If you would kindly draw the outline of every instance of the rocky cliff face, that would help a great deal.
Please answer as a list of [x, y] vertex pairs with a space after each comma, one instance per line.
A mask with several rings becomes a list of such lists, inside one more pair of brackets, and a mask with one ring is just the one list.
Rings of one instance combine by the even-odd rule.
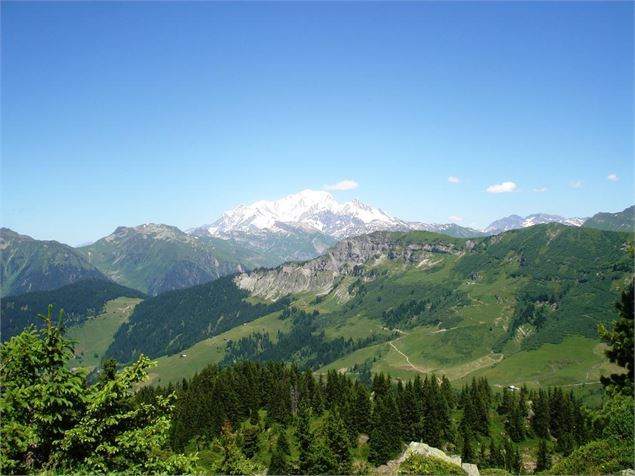
[[331, 291], [340, 279], [347, 276], [362, 276], [375, 265], [388, 260], [398, 263], [423, 266], [433, 261], [434, 255], [445, 254], [462, 254], [472, 246], [470, 241], [460, 244], [442, 240], [436, 235], [430, 234], [428, 238], [411, 243], [404, 239], [405, 235], [401, 233], [383, 232], [376, 232], [371, 234], [342, 240], [320, 257], [306, 262], [284, 264], [272, 270], [259, 270], [237, 276], [235, 280], [237, 286], [248, 291], [253, 295], [269, 299], [275, 299], [290, 293], [312, 292], [318, 294], [325, 294]]

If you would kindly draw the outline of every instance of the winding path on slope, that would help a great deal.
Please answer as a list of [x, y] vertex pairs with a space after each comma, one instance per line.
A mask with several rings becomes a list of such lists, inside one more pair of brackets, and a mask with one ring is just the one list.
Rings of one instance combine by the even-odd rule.
[[389, 345], [398, 353], [405, 358], [408, 365], [416, 371], [424, 374], [428, 372], [414, 365], [410, 360], [408, 356], [397, 348], [394, 344], [395, 343], [408, 334], [403, 331], [399, 329], [392, 329], [401, 334], [401, 336], [389, 342]]

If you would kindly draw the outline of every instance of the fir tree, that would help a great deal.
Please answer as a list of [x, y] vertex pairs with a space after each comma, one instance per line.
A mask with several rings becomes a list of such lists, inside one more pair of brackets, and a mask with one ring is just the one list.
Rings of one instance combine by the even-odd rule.
[[388, 393], [382, 398], [375, 402], [375, 406], [373, 411], [370, 436], [369, 441], [369, 461], [377, 465], [383, 464], [394, 456], [399, 450], [401, 446], [401, 442], [399, 436], [399, 430], [398, 415], [396, 405], [393, 396]]
[[308, 473], [310, 464], [309, 458], [310, 456], [310, 451], [312, 436], [311, 437], [310, 423], [311, 411], [303, 401], [299, 406], [297, 417], [296, 435], [299, 447], [299, 468], [301, 473]]
[[291, 470], [289, 462], [289, 445], [286, 436], [286, 432], [284, 428], [280, 428], [278, 434], [276, 445], [272, 455], [269, 467], [268, 474], [273, 475], [284, 475], [289, 474]]
[[613, 324], [613, 328], [610, 332], [602, 323], [598, 327], [599, 336], [610, 346], [605, 352], [610, 361], [626, 369], [626, 373], [617, 373], [601, 379], [602, 384], [613, 391], [621, 392], [632, 397], [634, 386], [634, 289], [635, 278], [633, 278], [628, 287], [622, 294], [620, 302], [616, 304], [618, 312], [618, 318]]
[[471, 463], [475, 463], [475, 453], [472, 445], [471, 438], [471, 432], [472, 431], [468, 430], [463, 431], [462, 445], [461, 458], [463, 462]]
[[337, 461], [337, 468], [335, 474], [346, 474], [350, 473], [351, 467], [351, 445], [349, 437], [344, 424], [338, 410], [336, 409], [327, 414], [324, 423], [324, 431], [327, 443], [330, 451], [334, 456]]
[[539, 443], [538, 450], [537, 459], [536, 472], [544, 471], [550, 468], [552, 463], [551, 462], [551, 456], [545, 439], [541, 439]]

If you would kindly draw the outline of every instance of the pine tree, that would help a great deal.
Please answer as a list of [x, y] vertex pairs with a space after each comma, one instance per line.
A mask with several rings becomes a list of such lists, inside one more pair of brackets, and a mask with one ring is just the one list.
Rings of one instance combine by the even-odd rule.
[[335, 474], [350, 474], [352, 457], [351, 454], [351, 443], [345, 426], [337, 408], [328, 413], [324, 421], [324, 432], [329, 449], [334, 456], [338, 463]]
[[633, 278], [628, 287], [622, 294], [620, 302], [616, 304], [618, 312], [618, 319], [613, 322], [613, 328], [610, 332], [602, 323], [598, 327], [599, 336], [610, 346], [605, 352], [610, 361], [626, 369], [625, 373], [610, 374], [610, 376], [601, 378], [602, 384], [613, 391], [620, 392], [626, 395], [632, 396], [634, 387], [634, 323], [634, 290], [635, 278]]
[[471, 463], [475, 463], [475, 453], [471, 441], [471, 430], [467, 429], [463, 431], [462, 446], [461, 458], [463, 462]]
[[383, 464], [393, 457], [401, 449], [401, 441], [399, 437], [399, 424], [397, 420], [398, 414], [395, 402], [392, 395], [389, 393], [382, 398], [375, 402], [375, 406], [373, 411], [370, 436], [369, 441], [369, 461], [377, 465]]
[[360, 434], [369, 432], [370, 428], [371, 412], [371, 402], [370, 393], [365, 385], [356, 383], [354, 387], [354, 399], [351, 411], [351, 418], [352, 424], [355, 434], [355, 438]]
[[242, 446], [243, 452], [247, 458], [253, 458], [256, 454], [258, 450], [258, 438], [259, 430], [257, 426], [249, 425], [243, 428], [242, 433]]
[[551, 456], [548, 449], [546, 439], [541, 439], [539, 444], [537, 458], [536, 472], [544, 471], [550, 468], [552, 463], [551, 462]]
[[301, 471], [306, 474], [322, 474], [320, 475], [338, 474], [338, 462], [335, 455], [331, 450], [325, 435], [319, 432], [317, 434], [313, 435], [309, 449], [308, 456], [308, 463], [305, 471]]
[[312, 437], [310, 427], [310, 423], [311, 411], [307, 405], [302, 401], [299, 406], [297, 417], [296, 436], [299, 446], [299, 468], [301, 473], [308, 474], [310, 463], [309, 459], [310, 457], [310, 450]]
[[547, 395], [542, 388], [538, 392], [533, 402], [533, 408], [534, 414], [531, 421], [533, 431], [539, 438], [548, 438], [549, 434], [549, 422], [550, 418], [549, 403]]
[[270, 475], [284, 475], [289, 474], [291, 470], [289, 462], [289, 445], [286, 436], [286, 432], [284, 428], [280, 428], [278, 434], [276, 445], [271, 458], [268, 473]]

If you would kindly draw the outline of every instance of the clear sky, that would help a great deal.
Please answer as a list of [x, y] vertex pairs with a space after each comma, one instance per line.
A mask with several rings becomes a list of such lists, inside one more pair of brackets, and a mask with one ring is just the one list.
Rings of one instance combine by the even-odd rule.
[[224, 210], [260, 199], [274, 199], [308, 188], [316, 189], [345, 180], [356, 181], [357, 189], [333, 192], [337, 200], [359, 199], [404, 219], [482, 227], [501, 216], [542, 212], [585, 217], [600, 211], [618, 211], [633, 203], [633, 3], [629, 2], [472, 2], [334, 3], [110, 2], [24, 3], [3, 1], [2, 8], [2, 225], [41, 239], [56, 239], [73, 245], [103, 237], [119, 225], [131, 226], [147, 222], [168, 223], [185, 229], [214, 221]]

